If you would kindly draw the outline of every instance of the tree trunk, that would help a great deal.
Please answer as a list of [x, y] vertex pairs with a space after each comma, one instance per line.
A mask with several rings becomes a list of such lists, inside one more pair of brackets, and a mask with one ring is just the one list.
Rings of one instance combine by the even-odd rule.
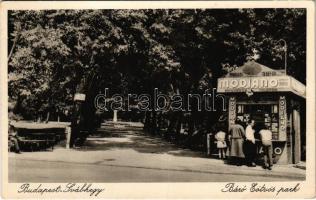
[[181, 132], [180, 134], [181, 129], [181, 125], [183, 120], [182, 121], [183, 116], [182, 118], [182, 112], [178, 112], [177, 115], [176, 131], [175, 134], [176, 132], [175, 136], [176, 142], [179, 143], [181, 138]]
[[15, 37], [14, 41], [9, 54], [8, 57], [8, 62], [9, 62], [11, 58], [15, 48], [18, 40], [20, 36], [21, 30], [21, 25], [20, 25], [18, 26], [17, 27], [17, 33]]
[[[80, 126], [82, 122], [81, 117], [82, 105], [82, 101], [75, 101], [74, 99], [73, 107], [71, 123], [71, 137], [69, 146], [72, 147], [73, 147], [75, 140], [80, 137]], [[85, 79], [80, 77], [80, 82], [77, 86], [76, 89], [76, 93], [83, 93], [84, 91]]]
[[151, 112], [147, 111], [145, 111], [144, 127], [145, 132], [146, 131], [149, 131], [150, 129], [150, 116]]
[[46, 117], [45, 123], [48, 123], [50, 115], [50, 111], [48, 111]]
[[151, 134], [156, 135], [157, 133], [157, 115], [156, 111], [153, 110], [152, 113], [152, 118], [151, 123], [152, 121], [151, 128]]

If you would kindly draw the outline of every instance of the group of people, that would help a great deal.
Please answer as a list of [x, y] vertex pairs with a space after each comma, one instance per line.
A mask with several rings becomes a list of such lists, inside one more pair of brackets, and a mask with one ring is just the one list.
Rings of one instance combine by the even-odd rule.
[[[215, 135], [217, 145], [218, 153], [220, 159], [225, 159], [226, 157], [227, 148], [229, 148], [229, 156], [230, 160], [240, 166], [246, 161], [247, 166], [252, 167], [257, 167], [255, 162], [257, 155], [257, 149], [254, 125], [255, 127], [255, 122], [253, 119], [249, 119], [245, 129], [242, 125], [242, 123], [238, 118], [230, 129], [227, 136], [223, 128], [219, 128], [218, 132]], [[264, 154], [264, 168], [267, 169], [272, 170], [273, 163], [272, 154], [272, 133], [267, 126], [261, 126], [258, 133], [259, 133], [262, 146]]]

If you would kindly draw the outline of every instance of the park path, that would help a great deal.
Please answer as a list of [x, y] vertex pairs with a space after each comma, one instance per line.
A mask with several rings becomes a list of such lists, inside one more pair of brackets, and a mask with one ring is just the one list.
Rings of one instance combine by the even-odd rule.
[[[250, 168], [246, 166], [238, 166], [230, 165], [221, 160], [209, 158], [202, 152], [196, 152], [191, 150], [178, 147], [158, 137], [148, 135], [143, 132], [141, 128], [119, 125], [108, 125], [103, 126], [90, 136], [87, 139], [85, 143], [81, 148], [75, 149], [56, 148], [54, 151], [30, 152], [26, 152], [19, 154], [9, 153], [9, 178], [13, 181], [26, 181], [30, 180], [35, 182], [41, 180], [44, 176], [46, 181], [51, 182], [57, 181], [66, 182], [71, 180], [79, 182], [87, 181], [106, 182], [174, 182], [180, 181], [187, 182], [196, 182], [247, 181], [272, 181], [295, 180], [305, 180], [305, 170], [295, 168], [289, 165], [284, 166], [280, 165], [276, 165], [272, 171], [265, 170], [260, 167]], [[35, 168], [37, 169], [36, 174], [31, 171]]]

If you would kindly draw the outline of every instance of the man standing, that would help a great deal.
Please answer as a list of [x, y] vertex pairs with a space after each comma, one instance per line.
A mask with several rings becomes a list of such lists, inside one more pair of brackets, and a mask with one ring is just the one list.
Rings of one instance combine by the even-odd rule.
[[242, 163], [242, 160], [245, 156], [243, 150], [243, 144], [244, 140], [245, 132], [244, 128], [241, 125], [241, 121], [238, 119], [237, 119], [234, 124], [229, 131], [230, 149], [230, 159], [232, 159], [239, 167]]
[[248, 124], [246, 128], [245, 134], [246, 138], [245, 145], [245, 156], [247, 164], [250, 167], [255, 167], [256, 165], [254, 161], [255, 161], [256, 155], [256, 149], [254, 133], [255, 132], [253, 128], [255, 124], [255, 121], [251, 119], [249, 119]]
[[272, 170], [273, 163], [272, 156], [272, 133], [268, 128], [266, 125], [259, 133], [261, 138], [264, 154], [264, 168], [267, 169]]

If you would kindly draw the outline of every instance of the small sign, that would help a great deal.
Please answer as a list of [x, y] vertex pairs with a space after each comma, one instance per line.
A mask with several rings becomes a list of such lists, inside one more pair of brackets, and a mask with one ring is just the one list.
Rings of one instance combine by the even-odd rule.
[[286, 104], [286, 100], [285, 96], [280, 96], [279, 99], [279, 138], [277, 139], [284, 141], [286, 141], [286, 137], [287, 121]]
[[236, 98], [233, 96], [229, 98], [229, 117], [228, 115], [229, 119], [229, 129], [231, 128], [231, 124], [232, 126], [235, 122], [236, 118]]
[[251, 77], [229, 78], [220, 78], [218, 81], [218, 89], [217, 87], [218, 92], [241, 92], [241, 91], [245, 92], [250, 89], [255, 92], [272, 91], [285, 91], [289, 90], [290, 86], [290, 77], [278, 76], [274, 76], [276, 77]]
[[85, 99], [86, 95], [82, 93], [76, 93], [74, 96], [74, 101], [85, 101]]

